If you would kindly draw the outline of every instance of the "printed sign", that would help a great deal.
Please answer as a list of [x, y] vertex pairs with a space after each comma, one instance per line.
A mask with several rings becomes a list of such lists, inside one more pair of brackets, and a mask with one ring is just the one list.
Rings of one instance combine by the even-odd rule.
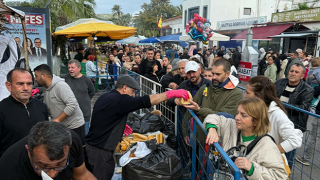
[[[32, 8], [32, 9], [24, 7], [14, 7], [25, 12], [26, 33], [27, 39], [27, 52], [29, 61], [29, 65], [32, 70], [37, 66], [41, 64], [47, 64], [51, 67], [51, 34], [49, 26], [50, 22], [49, 21], [49, 10], [45, 8]], [[7, 26], [10, 30], [3, 32], [5, 36], [10, 36], [14, 38], [20, 48], [21, 55], [22, 59], [24, 57], [23, 36], [21, 18], [10, 15], [5, 15], [9, 22]]]
[[245, 29], [251, 26], [253, 25], [251, 24], [257, 24], [266, 23], [267, 21], [267, 16], [264, 16], [260, 17], [248, 18], [232, 20], [224, 21], [218, 21], [217, 24], [217, 30], [223, 30], [240, 29]]
[[298, 20], [301, 22], [318, 21], [320, 21], [320, 8], [315, 8], [313, 9], [304, 10], [296, 11], [285, 12], [277, 13], [273, 13], [272, 16], [272, 22], [278, 22], [289, 21]]
[[250, 62], [243, 62], [241, 60], [238, 68], [238, 72], [239, 78], [241, 81], [249, 81], [251, 76], [252, 67], [252, 63]]

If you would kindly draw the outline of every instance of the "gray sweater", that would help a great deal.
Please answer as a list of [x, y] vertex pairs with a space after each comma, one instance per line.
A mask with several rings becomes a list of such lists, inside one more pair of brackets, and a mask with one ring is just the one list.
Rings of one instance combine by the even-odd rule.
[[51, 83], [49, 87], [44, 89], [44, 102], [48, 107], [50, 111], [52, 116], [52, 120], [57, 118], [62, 112], [65, 112], [68, 116], [66, 119], [61, 122], [63, 124], [70, 129], [75, 129], [83, 125], [84, 125], [84, 118], [74, 94], [68, 84], [61, 78], [57, 76], [53, 75], [53, 78]]
[[91, 99], [94, 95], [95, 93], [94, 86], [90, 79], [87, 76], [83, 75], [79, 78], [74, 78], [69, 74], [68, 74], [63, 77], [64, 78], [66, 83], [69, 85], [73, 92], [77, 100], [84, 117], [84, 119], [86, 122], [90, 121], [91, 113]]

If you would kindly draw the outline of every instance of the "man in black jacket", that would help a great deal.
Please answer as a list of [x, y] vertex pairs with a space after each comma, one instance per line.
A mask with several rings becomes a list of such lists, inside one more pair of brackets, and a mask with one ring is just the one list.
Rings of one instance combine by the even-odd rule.
[[165, 93], [148, 95], [140, 97], [133, 97], [136, 90], [141, 90], [141, 89], [136, 80], [132, 77], [128, 75], [121, 75], [118, 79], [114, 90], [111, 91], [100, 96], [97, 100], [94, 106], [92, 115], [91, 124], [88, 135], [86, 137], [86, 148], [88, 156], [88, 160], [91, 167], [92, 167], [93, 173], [99, 180], [111, 180], [114, 172], [115, 164], [113, 157], [113, 153], [122, 137], [126, 126], [127, 115], [131, 112], [138, 110], [141, 108], [149, 108], [153, 105], [155, 105], [172, 98], [183, 98], [186, 100], [190, 97], [187, 91], [181, 89], [177, 90], [166, 91]]
[[32, 88], [33, 84], [31, 74], [26, 70], [21, 68], [17, 68], [12, 70], [8, 73], [7, 78], [6, 87], [11, 92], [10, 96], [4, 99], [0, 103], [0, 158], [6, 150], [21, 139], [28, 135], [30, 130], [35, 124], [39, 122], [48, 120], [48, 111], [47, 107], [44, 103], [37, 99], [31, 98]]
[[[313, 94], [314, 90], [306, 82], [302, 80], [304, 77], [305, 72], [305, 68], [301, 63], [297, 63], [292, 65], [289, 72], [288, 77], [279, 80], [275, 82], [277, 96], [281, 101], [289, 104], [303, 110], [309, 111], [310, 106], [313, 98]], [[297, 128], [304, 132], [306, 131], [308, 116], [307, 114], [294, 110], [287, 108], [287, 110], [289, 117], [294, 124], [296, 129]], [[293, 164], [293, 160], [296, 152], [294, 149], [293, 151], [286, 153], [287, 160], [290, 168], [291, 168]]]
[[154, 50], [151, 48], [150, 47], [147, 51], [147, 58], [143, 59], [140, 64], [139, 67], [139, 74], [142, 75], [146, 74], [147, 70], [147, 63], [150, 61], [156, 61], [158, 67], [158, 71], [155, 73], [158, 75], [162, 68], [161, 69], [161, 65], [159, 61], [154, 59]]
[[[200, 64], [194, 61], [190, 61], [188, 62], [187, 62], [185, 67], [185, 71], [187, 75], [187, 80], [186, 80], [181, 83], [177, 89], [184, 89], [190, 92], [193, 97], [203, 85], [210, 85], [211, 83], [212, 82], [206, 79], [201, 75], [201, 71]], [[180, 99], [176, 98], [175, 99], [171, 99], [166, 103], [170, 106], [172, 106], [176, 105], [181, 106], [180, 101]]]

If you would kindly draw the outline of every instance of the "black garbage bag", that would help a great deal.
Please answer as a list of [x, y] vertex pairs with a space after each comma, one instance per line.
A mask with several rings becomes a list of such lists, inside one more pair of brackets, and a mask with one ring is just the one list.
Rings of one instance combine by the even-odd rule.
[[127, 125], [132, 129], [134, 133], [139, 133], [139, 131], [141, 124], [141, 119], [140, 121], [141, 116], [135, 113], [129, 113], [127, 117]]
[[176, 154], [175, 151], [166, 145], [161, 143], [157, 144], [155, 139], [146, 142], [147, 146], [152, 152], [143, 158], [131, 160], [127, 165], [122, 168], [122, 178], [125, 180], [160, 180], [158, 179], [165, 180], [183, 180], [183, 171], [182, 166], [179, 159]]
[[142, 117], [141, 121], [141, 125], [138, 133], [143, 134], [145, 134], [149, 132], [155, 132], [161, 130], [164, 126], [164, 122], [161, 117], [155, 114], [147, 113], [146, 115]]

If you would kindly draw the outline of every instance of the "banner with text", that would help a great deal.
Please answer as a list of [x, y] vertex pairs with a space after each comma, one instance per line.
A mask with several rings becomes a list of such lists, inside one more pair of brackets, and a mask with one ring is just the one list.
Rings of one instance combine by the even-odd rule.
[[[30, 68], [32, 69], [41, 64], [47, 64], [47, 53], [48, 47], [47, 48], [46, 28], [46, 24], [45, 19], [45, 14], [39, 13], [30, 13], [26, 12], [26, 18], [25, 16], [26, 25], [27, 47]], [[9, 15], [5, 15], [9, 22], [11, 23], [6, 26], [11, 29], [4, 33], [7, 36], [12, 36], [20, 47], [21, 57], [24, 57], [23, 39], [22, 26], [20, 18]]]
[[278, 22], [289, 21], [298, 20], [301, 22], [318, 21], [320, 21], [320, 8], [315, 8], [313, 9], [301, 10], [297, 11], [293, 11], [277, 13], [273, 13], [272, 16], [272, 22]]
[[239, 67], [238, 69], [239, 79], [242, 81], [249, 81], [251, 76], [252, 67], [252, 63], [250, 62], [244, 62], [240, 61]]

